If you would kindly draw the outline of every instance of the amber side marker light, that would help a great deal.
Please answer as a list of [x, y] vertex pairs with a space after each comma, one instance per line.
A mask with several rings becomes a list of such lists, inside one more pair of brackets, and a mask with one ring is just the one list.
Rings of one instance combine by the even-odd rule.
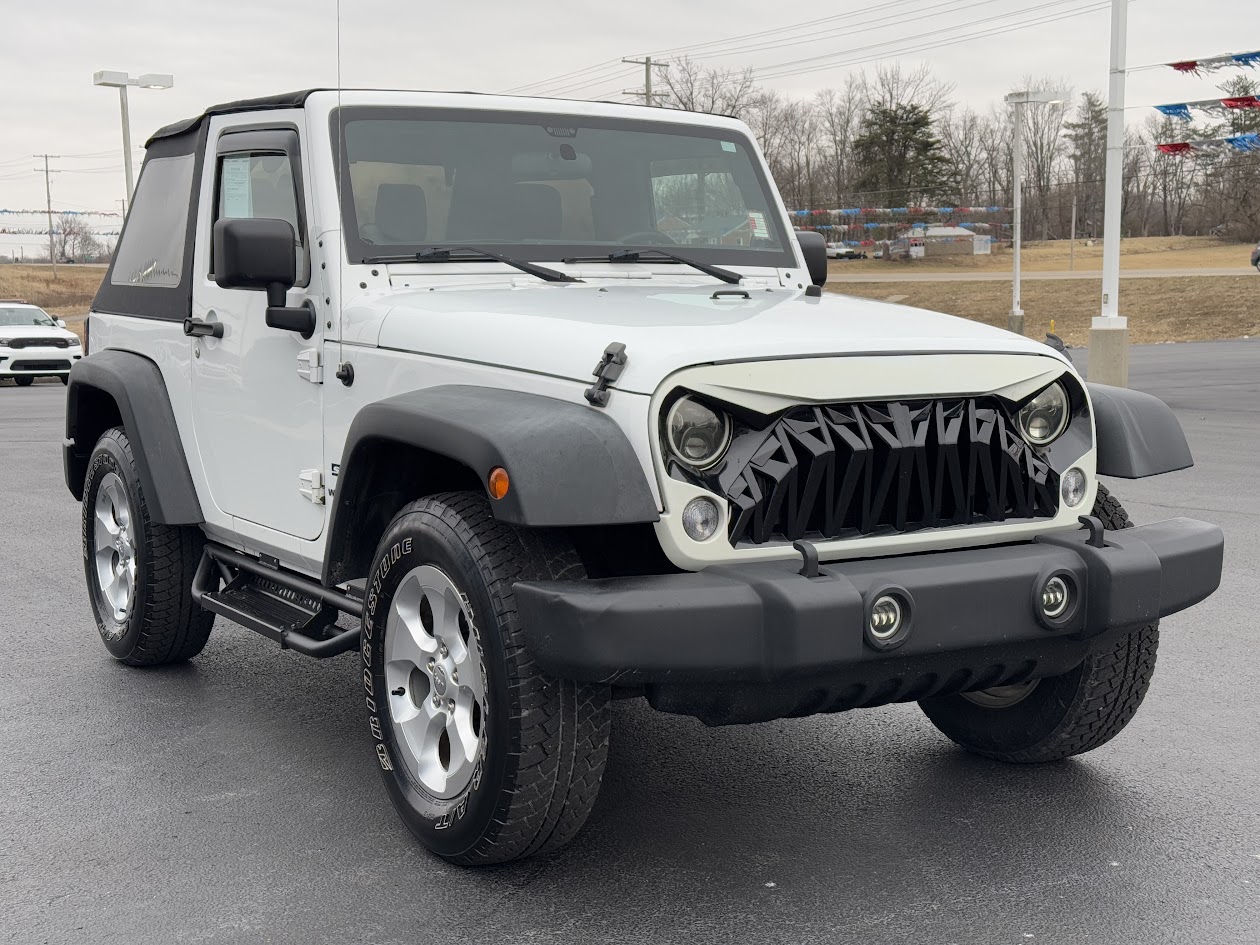
[[487, 481], [489, 493], [495, 500], [502, 499], [507, 493], [510, 485], [508, 473], [503, 467], [494, 467], [490, 472]]

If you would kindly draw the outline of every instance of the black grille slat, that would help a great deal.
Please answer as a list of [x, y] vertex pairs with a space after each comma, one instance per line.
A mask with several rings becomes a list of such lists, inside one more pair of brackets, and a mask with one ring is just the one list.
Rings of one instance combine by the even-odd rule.
[[989, 398], [960, 398], [945, 400], [798, 407], [780, 416], [768, 428], [737, 433], [727, 462], [713, 483], [733, 506], [729, 534], [732, 544], [905, 532], [923, 528], [1053, 516], [1057, 511], [1058, 478], [1047, 462], [1025, 443], [1005, 411]]

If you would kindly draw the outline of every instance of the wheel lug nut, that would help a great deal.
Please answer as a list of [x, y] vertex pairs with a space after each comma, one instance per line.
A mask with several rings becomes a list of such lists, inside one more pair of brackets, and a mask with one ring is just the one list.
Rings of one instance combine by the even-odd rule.
[[431, 657], [428, 661], [427, 666], [429, 670], [433, 670], [436, 664], [435, 660]]
[[455, 710], [456, 704], [454, 699], [448, 699], [448, 709], [453, 712]]
[[458, 683], [458, 672], [456, 669], [452, 669], [450, 676], [452, 682]]

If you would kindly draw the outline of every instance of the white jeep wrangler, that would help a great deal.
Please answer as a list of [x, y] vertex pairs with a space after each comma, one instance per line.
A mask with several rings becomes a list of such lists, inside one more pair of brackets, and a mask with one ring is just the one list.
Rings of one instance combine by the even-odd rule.
[[748, 128], [730, 118], [621, 105], [443, 93], [315, 91], [221, 105], [153, 135], [121, 241], [88, 319], [88, 354], [70, 373], [64, 458], [67, 486], [83, 506], [84, 565], [91, 604], [107, 651], [132, 666], [184, 661], [203, 649], [216, 613], [313, 658], [359, 650], [373, 760], [403, 821], [429, 849], [458, 864], [496, 863], [559, 847], [577, 833], [596, 799], [608, 747], [611, 699], [626, 694], [712, 724], [743, 723], [916, 700], [940, 730], [966, 749], [1015, 763], [1061, 759], [1107, 742], [1132, 718], [1154, 669], [1158, 619], [1202, 601], [1219, 583], [1224, 542], [1217, 527], [1183, 518], [1134, 528], [1097, 476], [1147, 476], [1192, 465], [1172, 411], [1151, 396], [1085, 384], [1062, 353], [1040, 343], [947, 315], [821, 293], [827, 250], [816, 234], [795, 233]]

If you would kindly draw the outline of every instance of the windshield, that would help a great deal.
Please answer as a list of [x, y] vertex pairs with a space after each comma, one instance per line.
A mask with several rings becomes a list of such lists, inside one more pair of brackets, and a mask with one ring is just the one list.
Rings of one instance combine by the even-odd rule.
[[55, 322], [42, 310], [32, 306], [24, 306], [16, 307], [0, 305], [0, 327], [22, 327], [27, 326], [56, 327]]
[[544, 260], [599, 256], [626, 249], [667, 248], [709, 264], [792, 267], [795, 262], [759, 161], [746, 137], [730, 130], [660, 121], [608, 119], [580, 116], [388, 107], [344, 108], [333, 116], [334, 143], [340, 127], [342, 174], [351, 186], [341, 188], [350, 261], [417, 251], [425, 247], [495, 246], [519, 259]]

